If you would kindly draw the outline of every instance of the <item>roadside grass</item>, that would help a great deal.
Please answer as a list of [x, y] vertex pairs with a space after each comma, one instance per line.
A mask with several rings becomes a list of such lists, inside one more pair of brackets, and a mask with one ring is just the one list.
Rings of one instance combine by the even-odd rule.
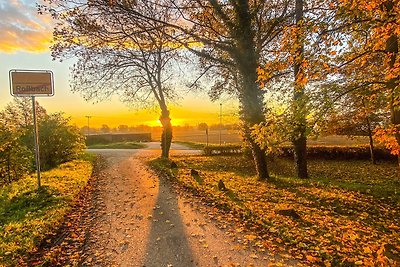
[[118, 143], [101, 144], [97, 144], [89, 145], [88, 148], [91, 149], [139, 149], [147, 147], [145, 146], [147, 145], [143, 143], [131, 142], [116, 142]]
[[[337, 266], [400, 266], [400, 176], [397, 164], [383, 163], [375, 166], [366, 161], [309, 160], [310, 179], [302, 180], [293, 177], [294, 169], [290, 160], [276, 159], [269, 164], [273, 180], [269, 182], [257, 181], [251, 159], [238, 155], [233, 156], [176, 156], [171, 159], [178, 165], [178, 169], [170, 169], [168, 161], [157, 159], [150, 162], [153, 167], [168, 175], [173, 176], [180, 184], [202, 196], [205, 201], [212, 203], [225, 210], [227, 214], [235, 214], [235, 219], [240, 218], [247, 229], [253, 229], [244, 243], [251, 243], [260, 250], [274, 251], [283, 257], [298, 259], [306, 265]], [[231, 216], [213, 216], [221, 223], [232, 218]], [[198, 172], [202, 182], [201, 184], [191, 173], [192, 168]], [[226, 188], [222, 191], [218, 184], [222, 180]]]
[[205, 143], [190, 142], [182, 141], [175, 141], [172, 143], [180, 144], [192, 149], [199, 150], [203, 150], [206, 145]]
[[33, 174], [13, 183], [0, 187], [0, 266], [20, 266], [26, 259], [27, 254], [35, 251], [44, 238], [55, 231], [72, 204], [74, 199], [86, 184], [91, 175], [92, 170], [92, 166], [90, 162], [86, 160], [75, 160], [61, 165], [57, 168], [42, 173], [42, 187], [38, 192], [37, 187], [37, 177]]

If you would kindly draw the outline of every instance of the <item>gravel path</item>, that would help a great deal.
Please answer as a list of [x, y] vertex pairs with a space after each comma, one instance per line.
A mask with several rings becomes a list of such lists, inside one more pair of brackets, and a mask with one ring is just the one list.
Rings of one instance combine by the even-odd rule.
[[[228, 235], [225, 230], [220, 229], [205, 213], [199, 211], [199, 203], [191, 201], [187, 196], [180, 196], [173, 192], [168, 182], [158, 177], [146, 166], [146, 160], [150, 157], [155, 157], [159, 155], [159, 143], [150, 143], [148, 149], [130, 150], [95, 150], [91, 151], [103, 155], [107, 162], [107, 167], [99, 175], [94, 191], [92, 213], [93, 221], [84, 256], [84, 266], [128, 266], [165, 267], [218, 266], [267, 266], [267, 254], [262, 255], [250, 250], [242, 249], [236, 238]], [[183, 146], [173, 145], [172, 154], [187, 154], [198, 153], [198, 151], [189, 150]]]

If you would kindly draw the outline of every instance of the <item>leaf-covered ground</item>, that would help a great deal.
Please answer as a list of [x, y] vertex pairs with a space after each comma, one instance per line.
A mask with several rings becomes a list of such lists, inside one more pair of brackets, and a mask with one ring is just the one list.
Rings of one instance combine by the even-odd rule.
[[[39, 192], [37, 189], [37, 179], [35, 175], [29, 176], [18, 181], [4, 186], [0, 188], [0, 266], [23, 266], [28, 264], [28, 260], [27, 255], [36, 251], [41, 244], [45, 244], [47, 239], [60, 225], [75, 199], [78, 194], [86, 184], [91, 175], [92, 167], [89, 161], [77, 160], [63, 164], [58, 168], [42, 173], [42, 186]], [[31, 262], [32, 266], [37, 263]]]
[[[225, 216], [216, 215], [215, 219], [221, 223], [225, 220], [243, 220], [243, 227], [235, 231], [249, 231], [245, 241], [262, 250], [269, 250], [287, 258], [295, 258], [305, 265], [336, 266], [400, 266], [400, 179], [399, 171], [395, 164], [384, 163], [374, 166], [365, 161], [310, 161], [310, 170], [311, 178], [307, 180], [300, 180], [293, 178], [293, 169], [291, 161], [278, 159], [269, 164], [274, 181], [264, 182], [256, 180], [251, 161], [241, 156], [218, 156], [212, 157], [202, 156], [178, 157], [172, 158], [178, 164], [178, 169], [170, 169], [170, 163], [160, 160], [153, 161], [152, 165], [175, 177], [181, 184], [195, 192], [206, 200], [225, 210]], [[225, 190], [220, 181], [224, 181]], [[192, 171], [197, 170], [198, 175]]]

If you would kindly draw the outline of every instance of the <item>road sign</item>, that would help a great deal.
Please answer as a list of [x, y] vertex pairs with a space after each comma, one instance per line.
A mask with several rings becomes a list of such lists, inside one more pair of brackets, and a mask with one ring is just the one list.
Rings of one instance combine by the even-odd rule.
[[31, 97], [32, 99], [33, 124], [34, 128], [33, 131], [34, 135], [35, 153], [35, 159], [37, 175], [38, 185], [39, 190], [41, 186], [40, 156], [39, 145], [39, 137], [37, 124], [36, 111], [36, 106], [35, 97], [40, 96], [54, 96], [54, 86], [53, 73], [48, 70], [9, 70], [10, 90], [11, 96], [24, 97]]
[[54, 96], [54, 86], [53, 73], [48, 70], [12, 70], [9, 72], [10, 84], [10, 89], [11, 95], [16, 96]]

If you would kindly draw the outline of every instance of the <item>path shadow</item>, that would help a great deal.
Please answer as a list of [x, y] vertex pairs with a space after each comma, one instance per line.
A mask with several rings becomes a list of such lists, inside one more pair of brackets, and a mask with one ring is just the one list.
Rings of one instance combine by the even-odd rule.
[[187, 234], [179, 211], [178, 200], [175, 194], [171, 192], [169, 186], [164, 179], [160, 177], [159, 191], [152, 218], [152, 222], [147, 244], [144, 263], [145, 267], [165, 267], [169, 266], [180, 267], [195, 267], [196, 265], [189, 243], [186, 237]]

